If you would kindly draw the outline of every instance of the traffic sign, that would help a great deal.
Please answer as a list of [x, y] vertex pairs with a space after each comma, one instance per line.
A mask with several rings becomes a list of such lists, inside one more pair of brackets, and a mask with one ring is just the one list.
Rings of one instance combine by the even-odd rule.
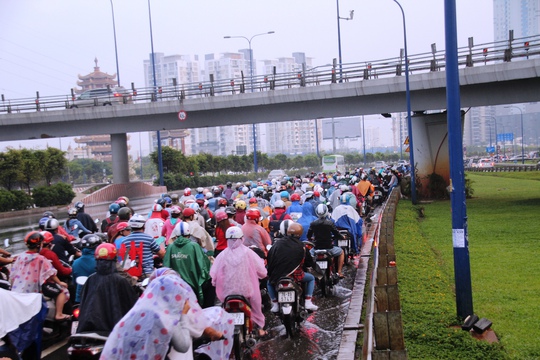
[[408, 146], [405, 151], [407, 153], [411, 152], [410, 151], [410, 147]]
[[178, 119], [181, 121], [185, 121], [187, 119], [187, 115], [186, 111], [182, 110], [181, 109], [178, 113]]
[[495, 151], [495, 147], [491, 146], [492, 147], [486, 147], [486, 153], [494, 153]]
[[409, 137], [407, 136], [405, 140], [404, 145], [409, 145]]

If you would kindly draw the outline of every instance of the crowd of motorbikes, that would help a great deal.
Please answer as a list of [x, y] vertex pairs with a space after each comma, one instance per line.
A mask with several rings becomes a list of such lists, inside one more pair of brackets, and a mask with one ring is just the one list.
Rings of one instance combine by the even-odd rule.
[[[68, 356], [72, 359], [98, 359], [108, 338], [109, 333], [92, 332], [76, 333], [79, 313], [78, 306], [71, 303], [65, 304], [70, 309], [64, 309], [65, 313], [72, 314], [72, 322], [59, 322], [55, 320], [55, 306], [53, 300], [46, 298], [48, 313], [43, 325], [42, 344], [46, 347], [69, 336]], [[282, 277], [276, 288], [279, 306], [279, 310], [276, 314], [284, 325], [286, 337], [293, 338], [298, 335], [303, 322], [307, 319], [309, 311], [305, 309], [304, 304], [305, 299], [303, 286], [290, 277]], [[237, 359], [244, 358], [256, 344], [259, 339], [254, 330], [254, 325], [251, 319], [251, 305], [247, 299], [240, 295], [232, 295], [227, 297], [221, 306], [233, 316], [235, 328], [231, 339], [234, 343], [232, 355]], [[337, 265], [333, 257], [325, 250], [314, 250], [314, 267], [309, 271], [315, 276], [317, 287], [323, 297], [332, 296], [340, 278], [337, 273]], [[374, 208], [384, 202], [387, 196], [388, 187], [381, 184], [376, 186], [371, 196], [371, 203], [362, 197], [357, 210], [362, 218], [368, 219]], [[335, 239], [335, 245], [341, 247], [345, 255], [345, 265], [350, 264], [356, 252], [352, 249], [350, 233], [345, 229], [340, 229], [343, 239]], [[0, 271], [0, 288], [9, 289], [9, 266], [1, 266]], [[261, 291], [264, 307], [270, 306], [266, 286], [266, 281], [261, 281]], [[141, 295], [149, 280], [142, 277], [135, 287]], [[208, 343], [208, 339], [194, 339], [193, 348], [195, 349]], [[71, 291], [77, 283], [84, 287], [85, 277], [72, 280]], [[308, 241], [304, 245], [310, 250], [314, 245]], [[71, 243], [78, 247], [81, 239], [76, 239]], [[158, 258], [156, 258], [155, 267], [161, 266]], [[9, 247], [9, 241], [5, 240], [5, 248]]]

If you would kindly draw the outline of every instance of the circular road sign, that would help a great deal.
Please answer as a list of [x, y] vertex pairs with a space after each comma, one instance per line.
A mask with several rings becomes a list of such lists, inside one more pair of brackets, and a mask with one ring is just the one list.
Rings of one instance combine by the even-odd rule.
[[185, 121], [187, 119], [187, 115], [186, 111], [182, 110], [181, 109], [178, 113], [178, 119], [181, 121]]

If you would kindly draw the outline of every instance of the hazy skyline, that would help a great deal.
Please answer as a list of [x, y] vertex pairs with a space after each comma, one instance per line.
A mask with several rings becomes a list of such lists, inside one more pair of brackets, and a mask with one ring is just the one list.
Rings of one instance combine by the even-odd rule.
[[[20, 0], [16, 1], [0, 0], [0, 92], [6, 99], [34, 97], [38, 90], [41, 96], [69, 94], [70, 89], [76, 86], [77, 76], [90, 73], [94, 66], [94, 58], [98, 59], [101, 70], [110, 74], [116, 73], [116, 67], [111, 9], [111, 2], [106, 0]], [[151, 5], [154, 51], [167, 54], [198, 55], [204, 67], [204, 54], [233, 52], [249, 47], [245, 39], [223, 39], [225, 35], [248, 36], [273, 30], [275, 34], [255, 38], [252, 43], [255, 60], [289, 57], [294, 52], [302, 52], [313, 59], [313, 66], [331, 63], [333, 58], [338, 58], [336, 1], [322, 0], [309, 1], [305, 0], [264, 2], [241, 0], [220, 1], [214, 0], [192, 2], [177, 0], [151, 0]], [[342, 63], [365, 62], [398, 56], [403, 44], [403, 25], [399, 7], [391, 0], [365, 1], [339, 0], [340, 17], [349, 17], [349, 10], [355, 10], [353, 21], [341, 20]], [[138, 88], [144, 86], [143, 60], [148, 59], [151, 53], [148, 8], [148, 2], [143, 0], [113, 0], [121, 84], [128, 88], [133, 81]], [[436, 43], [439, 50], [444, 49], [444, 0], [400, 0], [406, 15], [408, 50], [410, 55], [431, 51], [431, 44]], [[470, 35], [479, 44], [493, 41], [493, 0], [461, 1], [457, 0], [458, 46], [465, 46]], [[57, 146], [59, 139], [1, 143], [0, 152], [7, 146]], [[375, 126], [378, 121], [366, 118], [366, 126]]]

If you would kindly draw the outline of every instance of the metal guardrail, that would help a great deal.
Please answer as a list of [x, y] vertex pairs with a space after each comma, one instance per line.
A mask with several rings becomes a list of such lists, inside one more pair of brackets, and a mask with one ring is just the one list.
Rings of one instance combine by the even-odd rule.
[[466, 166], [465, 171], [476, 172], [513, 172], [540, 171], [540, 164], [535, 165], [512, 165], [496, 166], [489, 168], [467, 167]]
[[[124, 102], [142, 103], [156, 101], [181, 101], [185, 99], [200, 98], [212, 96], [231, 96], [248, 92], [270, 91], [352, 81], [364, 81], [377, 78], [401, 76], [404, 70], [404, 57], [400, 57], [364, 62], [342, 64], [341, 70], [337, 71], [338, 65], [334, 59], [333, 64], [307, 68], [304, 63], [301, 70], [285, 73], [275, 73], [275, 66], [272, 74], [250, 78], [242, 75], [238, 78], [213, 81], [213, 74], [210, 74], [210, 81], [184, 84], [176, 84], [154, 87], [136, 88], [134, 83], [131, 84], [131, 99], [125, 97]], [[529, 59], [529, 57], [540, 55], [540, 35], [515, 39], [458, 48], [458, 64], [460, 68], [504, 62], [509, 62], [515, 59]], [[76, 99], [73, 94], [65, 95], [40, 97], [38, 91], [35, 98], [11, 99], [6, 99], [1, 94], [0, 105], [0, 113], [9, 113], [34, 112], [64, 109], [70, 109]], [[442, 50], [408, 56], [410, 74], [442, 71], [445, 67], [445, 52]]]

